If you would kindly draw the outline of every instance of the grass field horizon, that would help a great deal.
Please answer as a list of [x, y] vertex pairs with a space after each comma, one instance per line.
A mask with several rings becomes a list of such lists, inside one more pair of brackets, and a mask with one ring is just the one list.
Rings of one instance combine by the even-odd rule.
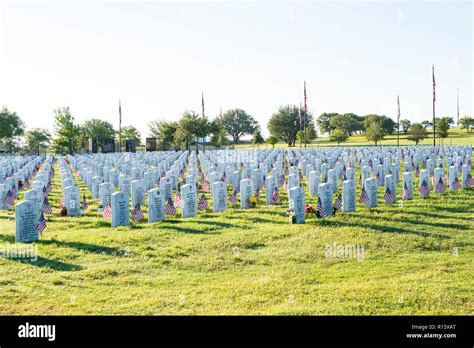
[[[347, 141], [338, 145], [337, 142], [332, 142], [328, 136], [316, 138], [311, 144], [307, 144], [307, 147], [329, 147], [338, 146], [342, 147], [347, 146], [375, 146], [373, 142], [368, 141], [365, 134], [357, 134], [349, 137]], [[474, 145], [474, 131], [468, 133], [467, 130], [458, 128], [451, 128], [448, 137], [444, 139], [436, 138], [436, 144], [443, 144], [447, 146], [452, 145], [456, 145], [469, 144]], [[391, 135], [387, 135], [384, 140], [379, 143], [378, 146], [390, 146], [397, 145], [397, 134], [395, 133]], [[409, 140], [406, 138], [410, 135], [400, 132], [400, 145], [405, 146], [412, 146], [416, 145], [415, 142]], [[421, 145], [433, 145], [433, 137], [432, 132], [428, 132], [428, 137], [418, 143]], [[257, 146], [249, 143], [235, 145], [235, 149], [257, 148]], [[280, 141], [275, 146], [275, 148], [288, 147], [288, 144]], [[268, 144], [261, 144], [258, 148], [273, 148]], [[298, 140], [293, 148], [299, 148], [300, 144]]]
[[[41, 240], [28, 245], [38, 248], [38, 259], [34, 262], [28, 260], [0, 258], [1, 315], [32, 315], [280, 315], [470, 315], [474, 313], [473, 290], [474, 248], [474, 188], [420, 198], [415, 190], [414, 200], [388, 206], [383, 203], [382, 190], [378, 191], [379, 207], [367, 209], [357, 202], [357, 212], [335, 216], [320, 220], [310, 216], [305, 225], [290, 225], [285, 215], [288, 205], [287, 195], [283, 192], [280, 206], [265, 206], [261, 198], [259, 208], [244, 210], [232, 207], [225, 213], [204, 212], [191, 219], [174, 218], [158, 223], [142, 222], [114, 229], [97, 211], [97, 203], [80, 178], [76, 176], [81, 192], [85, 193], [90, 207], [82, 217], [59, 217], [60, 181], [58, 166], [55, 162], [56, 173], [50, 198], [54, 213], [46, 217], [48, 225]], [[15, 240], [14, 211], [1, 211], [0, 242], [3, 247], [12, 246]], [[363, 257], [332, 257], [326, 252], [334, 246], [363, 248]], [[306, 201], [316, 207], [316, 198], [306, 194]], [[418, 177], [413, 185], [418, 188]], [[401, 188], [397, 187], [399, 200]]]

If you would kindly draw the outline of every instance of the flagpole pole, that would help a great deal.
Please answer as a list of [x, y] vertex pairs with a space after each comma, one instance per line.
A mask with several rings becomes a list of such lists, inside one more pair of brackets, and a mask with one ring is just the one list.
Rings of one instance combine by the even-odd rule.
[[399, 97], [397, 94], [397, 99], [398, 109], [397, 116], [398, 120], [397, 121], [397, 147], [399, 147], [399, 139], [400, 131], [399, 133], [400, 127], [400, 108]]
[[434, 149], [436, 144], [435, 137], [436, 132], [435, 121], [435, 86], [434, 69], [434, 64], [432, 67], [433, 86], [433, 147]]
[[121, 129], [121, 124], [122, 120], [121, 113], [121, 102], [119, 99], [119, 152], [121, 152], [121, 146], [122, 142], [120, 141], [122, 141], [121, 136], [122, 138]]
[[457, 88], [457, 127], [459, 127], [459, 88]]

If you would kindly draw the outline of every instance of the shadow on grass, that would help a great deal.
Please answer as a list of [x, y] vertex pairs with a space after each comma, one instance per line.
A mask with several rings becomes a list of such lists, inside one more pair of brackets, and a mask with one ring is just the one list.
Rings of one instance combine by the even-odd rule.
[[5, 242], [11, 243], [15, 243], [15, 235], [0, 234], [0, 241]]
[[38, 267], [50, 268], [56, 271], [78, 271], [82, 269], [82, 267], [78, 265], [63, 262], [49, 259], [38, 256], [36, 260], [28, 259], [20, 259], [10, 258], [8, 259], [19, 263], [26, 264]]
[[440, 234], [423, 232], [422, 231], [408, 230], [397, 226], [393, 226], [379, 225], [370, 223], [362, 222], [356, 224], [344, 221], [337, 220], [321, 219], [322, 220], [317, 220], [316, 225], [331, 227], [337, 228], [343, 226], [349, 227], [366, 228], [372, 230], [376, 232], [386, 232], [402, 234], [408, 234], [426, 237], [434, 237], [442, 239], [451, 239], [452, 237]]
[[179, 226], [175, 225], [167, 225], [169, 226], [165, 226], [164, 228], [177, 231], [178, 232], [182, 232], [196, 234], [203, 234], [212, 235], [221, 234], [221, 232], [212, 231], [208, 231], [204, 230], [196, 229], [188, 227]]
[[37, 243], [47, 245], [55, 245], [59, 247], [66, 247], [84, 251], [92, 253], [112, 255], [117, 254], [121, 252], [121, 250], [116, 248], [106, 246], [102, 246], [93, 244], [78, 242], [73, 242], [53, 240], [39, 240]]

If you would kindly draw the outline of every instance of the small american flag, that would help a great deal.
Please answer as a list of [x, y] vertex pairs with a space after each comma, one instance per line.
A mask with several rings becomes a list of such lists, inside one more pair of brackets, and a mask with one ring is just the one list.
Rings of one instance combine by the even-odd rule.
[[395, 195], [392, 193], [389, 187], [387, 187], [384, 196], [386, 204], [391, 204], [395, 203], [396, 199]]
[[64, 196], [61, 196], [60, 203], [61, 207], [64, 208], [65, 206]]
[[[52, 191], [52, 186], [50, 180], [47, 185], [47, 191], [48, 193]], [[77, 185], [78, 184], [74, 185], [77, 186]]]
[[322, 201], [321, 201], [320, 197], [318, 197], [317, 208], [317, 217], [321, 218], [325, 217], [325, 214], [324, 209], [322, 205]]
[[402, 198], [406, 200], [407, 198], [408, 200], [409, 194], [408, 188], [407, 185], [405, 181], [404, 186], [402, 192]]
[[465, 184], [468, 186], [470, 186], [474, 185], [474, 180], [471, 175], [472, 174], [468, 173], [466, 179]]
[[362, 187], [362, 191], [359, 198], [359, 203], [364, 203], [368, 201], [369, 199], [368, 195], [364, 187]]
[[416, 166], [415, 175], [417, 177], [419, 177], [420, 172], [418, 163]]
[[230, 201], [232, 204], [236, 204], [237, 200], [237, 190], [234, 190], [232, 196], [230, 197]]
[[275, 189], [272, 195], [273, 201], [278, 203], [280, 199], [280, 197], [279, 192], [277, 187], [275, 187]]
[[137, 203], [135, 207], [132, 211], [132, 217], [134, 221], [139, 221], [145, 218], [139, 204]]
[[41, 211], [46, 214], [50, 214], [52, 213], [52, 209], [50, 205], [47, 197], [45, 197], [43, 203], [41, 207]]
[[460, 188], [460, 184], [457, 176], [457, 174], [454, 179], [453, 184], [452, 183], [453, 190], [458, 190]]
[[83, 201], [81, 203], [81, 209], [84, 211], [88, 209], [88, 202], [87, 204], [85, 193], [83, 196]]
[[7, 204], [11, 206], [12, 205], [14, 204], [15, 198], [11, 190], [9, 189], [6, 195], [4, 200]]
[[181, 207], [181, 198], [179, 193], [177, 192], [176, 191], [175, 197], [174, 204], [173, 204], [176, 209], [180, 207]]
[[266, 179], [265, 175], [263, 175], [262, 184], [262, 188], [266, 188]]
[[13, 185], [12, 189], [11, 190], [12, 194], [16, 197], [17, 193], [17, 190], [16, 185]]
[[103, 211], [103, 218], [106, 219], [110, 219], [112, 216], [112, 209], [110, 204], [107, 204]]
[[255, 193], [255, 197], [258, 201], [260, 197], [260, 193], [258, 188]]
[[339, 194], [334, 204], [334, 208], [335, 210], [339, 210], [341, 208], [342, 202], [342, 196], [343, 195]]
[[47, 197], [48, 196], [48, 192], [46, 186], [43, 186], [42, 192], [43, 196], [43, 198]]
[[43, 212], [41, 212], [39, 220], [35, 227], [36, 230], [41, 236], [43, 231], [46, 227], [46, 220], [44, 216]]
[[165, 212], [166, 214], [174, 216], [176, 212], [176, 208], [175, 208], [171, 199], [169, 196], [167, 204], [165, 208]]
[[422, 180], [419, 190], [422, 197], [426, 197], [429, 193], [429, 187], [427, 182], [425, 181], [427, 180]]
[[443, 178], [442, 180], [441, 176], [435, 188], [435, 192], [438, 193], [443, 193], [445, 191], [445, 187], [443, 182]]
[[208, 207], [208, 202], [206, 198], [204, 193], [203, 193], [200, 198], [198, 202], [198, 209], [201, 210], [206, 210]]
[[284, 185], [283, 183], [283, 188], [285, 192], [288, 192], [288, 182], [286, 178], [285, 177]]

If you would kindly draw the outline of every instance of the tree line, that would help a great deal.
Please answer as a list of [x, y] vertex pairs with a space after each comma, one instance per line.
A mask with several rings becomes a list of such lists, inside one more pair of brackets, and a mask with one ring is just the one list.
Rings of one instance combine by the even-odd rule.
[[[266, 142], [273, 146], [281, 140], [291, 147], [300, 144], [311, 144], [317, 137], [316, 124], [321, 133], [328, 134], [331, 140], [340, 144], [348, 140], [351, 135], [364, 134], [368, 141], [378, 144], [388, 135], [392, 135], [398, 131], [417, 144], [428, 136], [428, 129], [433, 129], [433, 123], [428, 120], [418, 123], [412, 123], [407, 119], [401, 119], [399, 125], [387, 116], [374, 114], [359, 116], [353, 113], [323, 113], [314, 120], [313, 115], [297, 105], [282, 105], [271, 116], [267, 126], [270, 135], [266, 140], [262, 135], [260, 126], [254, 117], [250, 115], [244, 110], [237, 108], [229, 110], [215, 117], [211, 120], [206, 116], [190, 111], [185, 111], [177, 121], [156, 120], [148, 124], [149, 135], [157, 139], [158, 150], [174, 150], [187, 149], [199, 143], [211, 145], [216, 148], [239, 143], [246, 137], [251, 136], [251, 142], [257, 146]], [[110, 122], [97, 118], [90, 119], [79, 125], [68, 107], [61, 107], [54, 110], [54, 133], [38, 127], [25, 132], [25, 123], [17, 114], [4, 107], [0, 110], [0, 149], [9, 153], [22, 152], [39, 153], [40, 148], [48, 148], [57, 153], [75, 153], [87, 147], [89, 137], [99, 141], [107, 139], [135, 139], [137, 146], [141, 146], [141, 135], [137, 128], [131, 125], [122, 127], [120, 131], [115, 130]], [[446, 138], [450, 127], [454, 124], [453, 117], [435, 118], [436, 135], [440, 138]], [[474, 127], [474, 118], [465, 115], [459, 122], [459, 127], [470, 132]]]

